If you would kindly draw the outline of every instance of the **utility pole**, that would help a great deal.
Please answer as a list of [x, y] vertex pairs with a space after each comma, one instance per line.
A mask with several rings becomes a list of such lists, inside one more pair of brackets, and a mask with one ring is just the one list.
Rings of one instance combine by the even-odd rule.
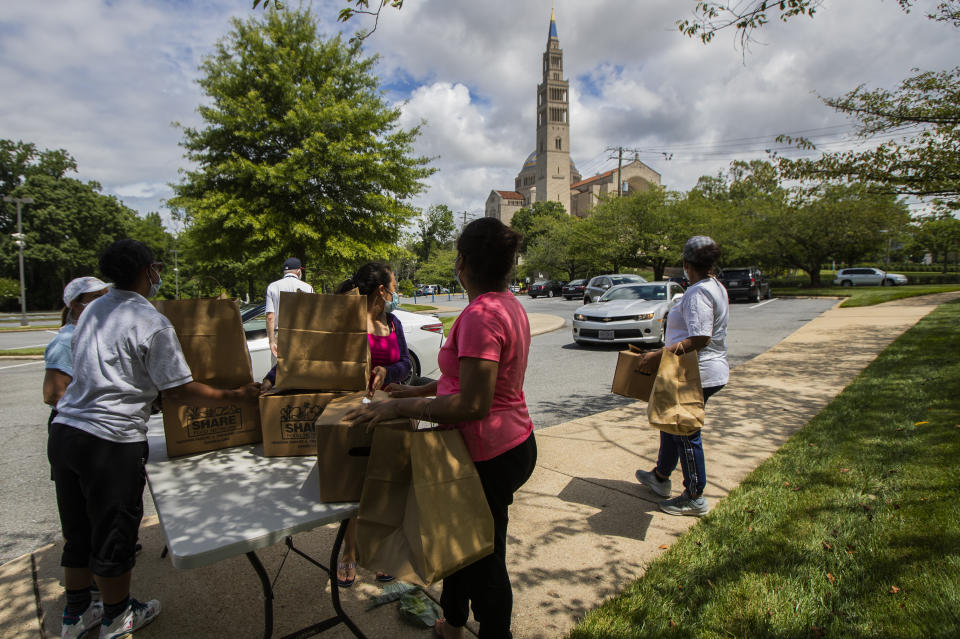
[[23, 251], [25, 244], [25, 237], [22, 232], [21, 213], [21, 204], [34, 204], [34, 198], [15, 198], [11, 196], [4, 196], [4, 202], [16, 202], [17, 218], [17, 233], [13, 234], [15, 240], [15, 244], [19, 249], [20, 298], [21, 310], [21, 317], [20, 326], [29, 326], [26, 314], [25, 295], [24, 260]]
[[175, 290], [176, 291], [175, 295], [176, 299], [180, 300], [179, 285], [178, 251], [176, 248], [171, 251], [174, 257]]
[[462, 214], [463, 214], [463, 221], [461, 227], [461, 231], [466, 225], [467, 215], [468, 213], [465, 209]]
[[[634, 153], [636, 161], [640, 152], [640, 149], [628, 149], [621, 146], [616, 147], [607, 147], [606, 151], [611, 152], [616, 152], [617, 154], [618, 165], [617, 170], [617, 193], [618, 197], [622, 196], [622, 166], [623, 154], [625, 151], [629, 153]], [[608, 159], [613, 159], [612, 157]]]

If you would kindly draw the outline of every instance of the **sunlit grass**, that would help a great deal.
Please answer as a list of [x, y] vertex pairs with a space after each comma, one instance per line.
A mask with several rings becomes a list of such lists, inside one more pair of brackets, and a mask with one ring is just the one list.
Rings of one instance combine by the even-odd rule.
[[924, 295], [956, 291], [960, 290], [960, 284], [944, 284], [940, 285], [909, 285], [893, 287], [826, 287], [805, 289], [801, 288], [773, 288], [772, 293], [776, 297], [799, 296], [819, 296], [848, 297], [841, 307], [856, 307], [873, 305], [894, 300]]
[[892, 344], [822, 412], [749, 476], [662, 556], [650, 564], [644, 577], [591, 613], [568, 636], [573, 639], [769, 637], [944, 638], [960, 635], [960, 443], [960, 301], [942, 306]]

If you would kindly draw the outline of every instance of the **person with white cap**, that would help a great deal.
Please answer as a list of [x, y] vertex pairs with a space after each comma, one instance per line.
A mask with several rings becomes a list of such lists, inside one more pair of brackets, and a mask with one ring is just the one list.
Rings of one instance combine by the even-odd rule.
[[[63, 294], [64, 307], [61, 317], [62, 327], [45, 349], [44, 356], [46, 370], [43, 385], [43, 402], [54, 407], [64, 393], [73, 376], [71, 340], [79, 317], [87, 305], [97, 298], [107, 293], [112, 284], [106, 283], [96, 277], [88, 276], [71, 280], [64, 289]], [[52, 409], [48, 425], [56, 415], [56, 410]]]
[[[729, 303], [725, 287], [713, 276], [713, 268], [721, 256], [720, 247], [708, 236], [692, 236], [685, 244], [682, 254], [684, 274], [690, 282], [680, 302], [669, 312], [663, 348], [645, 354], [638, 367], [641, 372], [656, 373], [664, 349], [675, 353], [697, 351], [704, 402], [726, 385], [729, 377], [726, 342]], [[669, 476], [679, 463], [682, 469], [684, 492], [679, 496], [659, 502], [660, 509], [671, 515], [702, 516], [708, 512], [709, 506], [703, 494], [706, 483], [705, 460], [700, 430], [684, 437], [661, 431], [657, 464], [652, 471], [636, 470], [636, 479], [662, 497], [670, 497], [672, 485]]]
[[273, 357], [277, 358], [277, 331], [279, 327], [278, 318], [280, 292], [295, 292], [299, 290], [309, 293], [314, 293], [313, 287], [302, 280], [303, 274], [303, 268], [301, 260], [295, 257], [290, 257], [283, 264], [284, 274], [282, 278], [269, 284], [266, 291], [266, 303], [265, 307], [266, 327], [269, 344]]

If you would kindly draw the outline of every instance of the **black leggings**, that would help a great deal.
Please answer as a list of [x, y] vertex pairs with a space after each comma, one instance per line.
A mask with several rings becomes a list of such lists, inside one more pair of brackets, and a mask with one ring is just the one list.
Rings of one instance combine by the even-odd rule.
[[49, 426], [48, 455], [56, 488], [57, 502], [65, 544], [61, 560], [61, 566], [75, 568], [90, 568], [94, 575], [104, 577], [120, 576], [133, 568], [139, 527], [143, 515], [142, 496], [146, 478], [145, 467], [148, 451], [147, 442], [120, 443], [104, 440], [79, 429], [54, 422]]
[[448, 623], [455, 627], [463, 627], [467, 621], [471, 603], [475, 619], [479, 624], [479, 639], [509, 639], [512, 608], [512, 591], [505, 560], [508, 513], [514, 494], [530, 477], [536, 464], [537, 450], [534, 436], [532, 432], [525, 441], [512, 449], [492, 459], [475, 463], [494, 522], [494, 552], [444, 579], [440, 602]]

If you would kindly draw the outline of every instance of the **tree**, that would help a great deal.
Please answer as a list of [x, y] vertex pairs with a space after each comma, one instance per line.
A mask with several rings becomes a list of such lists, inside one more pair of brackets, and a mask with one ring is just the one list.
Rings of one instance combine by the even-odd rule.
[[960, 251], [960, 220], [948, 214], [941, 213], [937, 215], [932, 215], [920, 220], [915, 237], [915, 241], [922, 249], [932, 254], [934, 262], [939, 261], [942, 266], [942, 272], [946, 272], [951, 254], [955, 257]]
[[[920, 73], [903, 81], [898, 89], [893, 92], [881, 89], [866, 91], [861, 86], [842, 97], [824, 99], [825, 104], [860, 121], [859, 134], [864, 137], [899, 131], [906, 127], [911, 131], [903, 139], [891, 139], [870, 150], [825, 153], [817, 160], [797, 160], [779, 159], [780, 170], [788, 178], [844, 181], [865, 183], [878, 192], [940, 198], [952, 209], [960, 208], [960, 87], [960, 66], [949, 71]], [[780, 137], [806, 148], [814, 148], [808, 140]]]
[[456, 230], [453, 213], [446, 205], [432, 205], [426, 213], [421, 215], [417, 222], [418, 238], [416, 244], [416, 250], [417, 258], [423, 262], [429, 261], [432, 252], [438, 248], [448, 247], [454, 237]]
[[434, 252], [430, 260], [419, 265], [416, 274], [416, 281], [420, 284], [434, 284], [448, 286], [454, 284], [455, 280], [454, 265], [457, 255], [456, 250], [452, 248], [443, 248]]
[[510, 227], [522, 235], [520, 253], [525, 254], [530, 244], [536, 240], [538, 236], [548, 231], [550, 227], [550, 222], [561, 219], [567, 215], [562, 205], [554, 201], [539, 201], [531, 203], [531, 206], [522, 208], [515, 212], [511, 220]]
[[561, 274], [567, 281], [587, 275], [592, 264], [595, 245], [590, 226], [586, 219], [568, 216], [552, 220], [550, 225], [529, 245], [525, 260], [528, 270], [548, 273], [559, 279]]
[[[37, 173], [30, 176], [14, 192], [17, 197], [30, 197], [35, 199], [23, 216], [23, 231], [26, 237], [24, 274], [29, 307], [43, 309], [60, 307], [63, 287], [73, 278], [98, 273], [98, 256], [108, 244], [117, 239], [131, 236], [137, 218], [136, 213], [111, 196], [100, 194], [100, 185], [94, 182], [85, 183], [72, 178], [58, 178]], [[0, 275], [13, 278], [18, 277], [18, 254], [9, 235], [6, 223], [0, 242]]]
[[[695, 37], [708, 44], [718, 32], [732, 27], [744, 48], [751, 39], [753, 31], [764, 26], [773, 18], [786, 22], [795, 17], [802, 16], [813, 18], [817, 8], [823, 4], [823, 0], [751, 0], [744, 2], [735, 2], [725, 0], [721, 2], [697, 1], [694, 11], [694, 17], [677, 21], [677, 26], [681, 33], [690, 37]], [[940, 0], [928, 17], [933, 20], [951, 23], [955, 26], [960, 26], [960, 3], [956, 0]], [[909, 12], [914, 4], [914, 0], [897, 0], [898, 4], [905, 12]]]
[[77, 166], [75, 159], [64, 149], [50, 150], [38, 150], [34, 143], [15, 142], [5, 139], [0, 139], [0, 197], [8, 195], [28, 178], [33, 175], [45, 175], [56, 178], [64, 177], [67, 172], [76, 172]]
[[906, 207], [893, 196], [872, 194], [862, 185], [825, 185], [813, 190], [797, 190], [779, 214], [761, 220], [761, 231], [767, 233], [775, 245], [783, 263], [807, 272], [812, 287], [820, 286], [820, 267], [832, 258], [851, 263], [869, 255], [876, 255], [882, 250], [887, 240], [887, 233], [903, 224], [909, 217]]
[[426, 166], [429, 159], [410, 155], [420, 128], [405, 130], [398, 128], [399, 110], [388, 107], [373, 73], [374, 57], [363, 57], [359, 43], [345, 44], [339, 36], [326, 40], [318, 34], [316, 21], [309, 9], [296, 11], [270, 9], [261, 17], [233, 21], [233, 31], [215, 45], [215, 52], [202, 63], [199, 83], [210, 102], [199, 107], [203, 128], [184, 127], [182, 145], [198, 168], [186, 171], [170, 202], [185, 222], [185, 240], [200, 273], [223, 282], [245, 282], [252, 296], [254, 283], [265, 273], [275, 274], [285, 256], [301, 257], [311, 277], [331, 277], [358, 260], [386, 255], [415, 211], [405, 202], [423, 188], [422, 180], [434, 172]]

